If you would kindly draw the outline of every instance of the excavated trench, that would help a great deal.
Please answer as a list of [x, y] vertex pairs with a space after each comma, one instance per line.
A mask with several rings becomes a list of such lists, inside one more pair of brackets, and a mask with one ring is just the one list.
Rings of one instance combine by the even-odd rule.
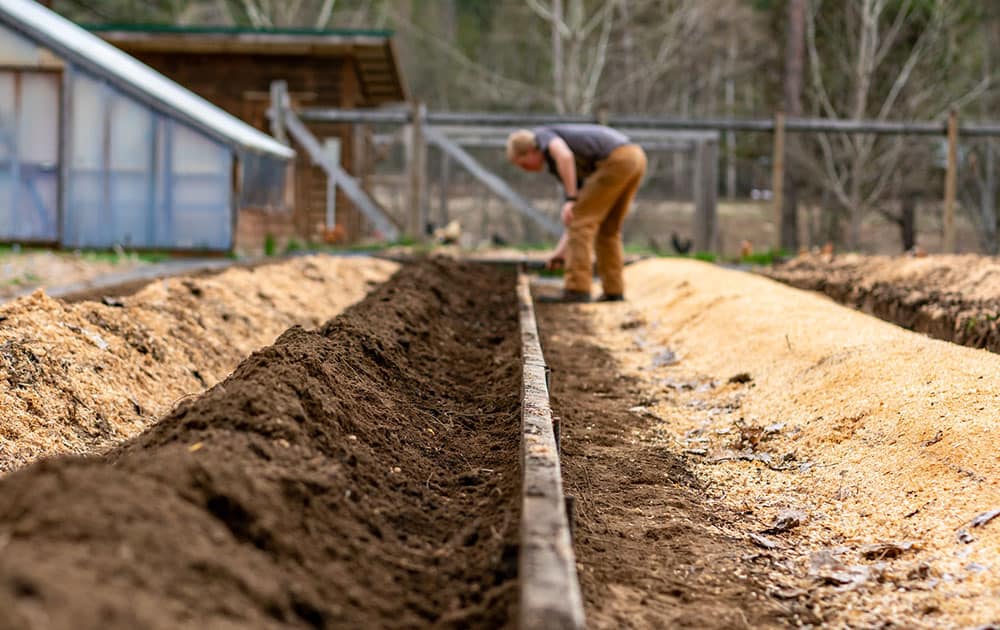
[[52, 458], [0, 478], [0, 627], [151, 628], [509, 626], [515, 623], [519, 487], [520, 345], [512, 271], [473, 265], [427, 261], [406, 267], [362, 301], [314, 331], [293, 326], [272, 345], [251, 355], [227, 378], [198, 398], [183, 402], [142, 435], [100, 458]]
[[[866, 268], [867, 259], [859, 257], [860, 263], [828, 261], [815, 257], [800, 257], [788, 263], [761, 271], [762, 275], [797, 288], [823, 293], [837, 302], [913, 331], [956, 344], [1000, 353], [1000, 298], [969, 295], [947, 281], [950, 273], [929, 273], [922, 276], [884, 280], [873, 279], [871, 270]], [[937, 272], [952, 272], [951, 268], [941, 268]]]

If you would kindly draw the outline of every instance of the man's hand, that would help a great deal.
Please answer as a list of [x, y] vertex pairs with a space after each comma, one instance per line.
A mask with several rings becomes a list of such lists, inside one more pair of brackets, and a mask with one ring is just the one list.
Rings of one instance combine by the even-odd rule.
[[562, 223], [569, 228], [574, 218], [574, 211], [575, 201], [567, 201], [562, 205], [561, 216]]

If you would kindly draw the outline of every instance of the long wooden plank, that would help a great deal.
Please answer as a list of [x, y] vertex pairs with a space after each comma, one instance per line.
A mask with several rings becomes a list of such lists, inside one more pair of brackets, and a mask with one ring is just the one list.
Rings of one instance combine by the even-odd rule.
[[568, 518], [562, 484], [558, 450], [554, 433], [545, 372], [546, 368], [540, 345], [527, 276], [519, 273], [517, 290], [519, 302], [523, 369], [522, 429], [521, 450], [523, 476], [519, 568], [520, 588], [519, 625], [522, 630], [581, 630], [585, 625], [581, 591], [576, 571]]

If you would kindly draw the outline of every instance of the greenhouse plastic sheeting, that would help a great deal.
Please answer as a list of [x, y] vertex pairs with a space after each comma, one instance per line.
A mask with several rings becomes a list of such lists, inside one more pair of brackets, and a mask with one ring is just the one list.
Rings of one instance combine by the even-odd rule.
[[57, 211], [58, 167], [59, 75], [54, 73], [29, 71], [0, 71], [0, 241], [55, 241], [58, 237]]
[[63, 221], [63, 243], [68, 246], [105, 248], [117, 245], [136, 248], [225, 250], [231, 248], [232, 236], [231, 176], [232, 154], [230, 149], [179, 122], [157, 113], [106, 84], [80, 72], [72, 79], [69, 187]]

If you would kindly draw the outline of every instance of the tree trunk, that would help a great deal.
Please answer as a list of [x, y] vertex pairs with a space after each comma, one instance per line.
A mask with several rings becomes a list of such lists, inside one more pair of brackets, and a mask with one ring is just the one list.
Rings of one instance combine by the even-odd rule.
[[[803, 74], [805, 47], [805, 30], [806, 0], [789, 0], [788, 4], [785, 58], [784, 103], [784, 110], [787, 116], [797, 117], [802, 115], [801, 95], [803, 86]], [[783, 182], [783, 200], [781, 212], [780, 241], [782, 249], [794, 252], [799, 247], [798, 230], [798, 187], [794, 170], [794, 160], [786, 160], [786, 165]], [[797, 137], [788, 138], [786, 155], [794, 157], [799, 154]]]
[[552, 0], [552, 63], [554, 98], [556, 110], [561, 114], [566, 113], [567, 109], [566, 96], [566, 83], [564, 73], [564, 65], [563, 42], [560, 27], [563, 20], [563, 5], [562, 0]]

